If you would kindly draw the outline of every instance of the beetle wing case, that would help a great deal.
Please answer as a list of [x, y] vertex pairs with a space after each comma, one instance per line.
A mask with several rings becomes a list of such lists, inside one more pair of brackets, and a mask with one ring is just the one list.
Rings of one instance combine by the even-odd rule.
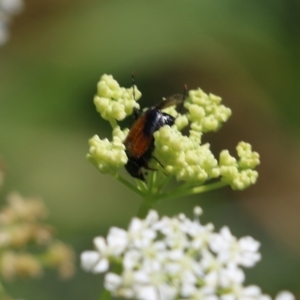
[[124, 143], [124, 144], [126, 148], [126, 152], [129, 158], [140, 158], [146, 151], [151, 144], [153, 139], [153, 135], [152, 137], [151, 134], [145, 134], [145, 125], [147, 120], [146, 118], [146, 114], [144, 114], [137, 120], [135, 122], [132, 126], [128, 135]]
[[[158, 103], [155, 107], [161, 110], [167, 107], [174, 105], [178, 106], [183, 104], [185, 96], [186, 95], [180, 94], [175, 94], [173, 95], [168, 97], [162, 101]], [[181, 109], [180, 107], [179, 110]]]

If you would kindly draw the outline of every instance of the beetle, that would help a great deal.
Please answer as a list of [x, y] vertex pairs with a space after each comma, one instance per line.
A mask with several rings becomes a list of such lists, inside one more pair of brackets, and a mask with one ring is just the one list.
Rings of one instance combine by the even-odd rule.
[[162, 109], [174, 105], [182, 104], [185, 97], [185, 93], [183, 94], [176, 94], [169, 97], [165, 100], [150, 108], [140, 115], [139, 114], [137, 109], [135, 109], [134, 114], [136, 118], [135, 122], [132, 125], [124, 143], [126, 149], [125, 151], [128, 158], [125, 168], [132, 177], [145, 181], [144, 175], [141, 169], [153, 170], [148, 166], [148, 162], [153, 158], [152, 154], [154, 150], [154, 138], [153, 134], [163, 126], [166, 125], [172, 126], [175, 121], [174, 117], [166, 113], [162, 112]]

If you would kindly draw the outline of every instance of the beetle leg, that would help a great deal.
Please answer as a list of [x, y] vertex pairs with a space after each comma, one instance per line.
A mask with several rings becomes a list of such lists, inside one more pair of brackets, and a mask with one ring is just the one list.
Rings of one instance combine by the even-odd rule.
[[161, 163], [156, 157], [152, 156], [151, 158], [152, 158], [157, 161], [162, 168], [164, 168], [164, 167]]
[[[153, 171], [157, 171], [157, 169], [155, 168], [153, 168], [149, 166], [147, 161], [146, 160], [143, 166], [144, 169]], [[150, 157], [155, 160], [159, 163], [162, 168], [164, 168], [164, 167], [156, 157], [152, 156]]]
[[153, 168], [148, 165], [148, 163], [144, 163], [146, 164], [143, 166], [144, 169], [152, 171], [157, 171], [157, 169]]
[[133, 112], [135, 120], [137, 120], [139, 118], [140, 114], [140, 110], [138, 108], [134, 107], [133, 110]]

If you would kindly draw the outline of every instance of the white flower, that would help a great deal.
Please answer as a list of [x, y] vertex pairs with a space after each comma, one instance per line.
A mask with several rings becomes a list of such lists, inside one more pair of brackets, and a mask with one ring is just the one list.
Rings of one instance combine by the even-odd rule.
[[18, 13], [22, 10], [23, 6], [23, 0], [0, 0], [0, 9], [1, 9], [5, 12], [10, 14], [14, 14]]
[[[115, 297], [145, 300], [173, 300], [177, 299], [214, 300], [270, 300], [270, 296], [262, 294], [260, 288], [255, 285], [244, 287], [245, 275], [241, 267], [253, 267], [260, 257], [259, 250], [259, 243], [250, 237], [237, 238], [231, 234], [229, 228], [223, 227], [219, 233], [213, 231], [213, 224], [201, 225], [199, 218], [202, 209], [196, 208], [193, 222], [183, 214], [172, 218], [166, 217], [158, 218], [158, 214], [154, 211], [150, 211], [144, 220], [133, 218], [127, 231], [113, 227], [109, 232], [107, 239], [99, 237], [94, 240], [96, 251], [86, 251], [81, 256], [82, 267], [87, 271], [95, 273], [108, 271], [105, 277], [104, 287]], [[294, 300], [292, 295], [287, 292], [283, 292], [277, 296], [276, 300]], [[111, 265], [118, 265], [120, 272], [116, 274], [109, 270]]]
[[229, 292], [224, 294], [225, 295], [221, 295], [220, 299], [223, 300], [234, 300], [238, 299], [245, 300], [271, 300], [271, 297], [267, 295], [261, 293], [261, 289], [257, 286], [253, 285], [246, 287], [236, 284], [231, 287]]
[[127, 234], [124, 230], [114, 227], [110, 229], [109, 234], [107, 238], [107, 244], [104, 238], [100, 237], [96, 237], [94, 240], [94, 244], [97, 251], [86, 251], [81, 254], [81, 267], [87, 271], [91, 271], [94, 273], [101, 273], [107, 271], [109, 266], [109, 258], [115, 258], [122, 254], [125, 249], [127, 245]]
[[94, 273], [99, 273], [107, 271], [109, 266], [108, 255], [108, 250], [105, 241], [102, 237], [98, 237], [94, 239], [94, 244], [97, 251], [86, 251], [81, 254], [81, 265], [83, 269], [87, 271], [91, 271]]
[[107, 273], [105, 276], [104, 285], [107, 290], [112, 292], [114, 295], [126, 298], [133, 298], [135, 294], [132, 287], [133, 285], [133, 273], [127, 271], [122, 274], [122, 276], [112, 273]]
[[142, 255], [141, 252], [135, 249], [131, 249], [127, 251], [124, 254], [123, 261], [123, 265], [124, 269], [127, 269], [132, 270], [137, 267], [139, 267], [140, 263], [142, 259]]
[[4, 21], [0, 19], [0, 46], [4, 44], [5, 44], [8, 39], [8, 32], [7, 25]]
[[122, 278], [119, 276], [113, 273], [107, 273], [105, 277], [105, 287], [107, 290], [112, 291], [117, 290], [120, 285], [121, 287], [122, 282]]
[[136, 286], [135, 289], [136, 299], [143, 300], [171, 300], [175, 299], [176, 294], [176, 290], [173, 288], [165, 284], [160, 284], [162, 285], [154, 286], [155, 285]]
[[155, 238], [156, 237], [156, 233], [153, 229], [148, 227], [148, 223], [146, 220], [146, 222], [137, 218], [133, 218], [129, 226], [128, 233], [128, 238], [130, 243], [135, 247], [139, 248], [143, 248], [149, 246]]
[[186, 235], [183, 230], [183, 226], [182, 222], [178, 219], [177, 218], [173, 218], [163, 217], [162, 219], [155, 224], [154, 228], [164, 234], [165, 238], [165, 242], [167, 246], [173, 249], [182, 249], [186, 248], [189, 244], [189, 242]]
[[190, 295], [188, 299], [193, 300], [219, 300], [220, 298], [216, 295], [215, 291], [209, 288], [205, 287], [201, 288], [199, 288], [194, 290], [192, 294]]
[[288, 291], [284, 291], [280, 292], [276, 297], [275, 300], [295, 300], [295, 296], [291, 293]]
[[220, 286], [226, 288], [230, 287], [234, 285], [239, 285], [243, 283], [245, 278], [244, 272], [239, 268], [232, 264], [226, 268], [224, 268], [220, 270], [218, 275], [219, 277], [219, 282]]
[[215, 290], [219, 287], [227, 288], [234, 284], [243, 284], [245, 277], [243, 270], [237, 267], [236, 265], [232, 264], [229, 266], [225, 267], [223, 263], [213, 254], [207, 250], [203, 252], [203, 257], [201, 261], [201, 265], [204, 271], [205, 275], [203, 279], [206, 286], [210, 287]]
[[86, 271], [91, 271], [95, 273], [99, 272], [103, 272], [107, 270], [108, 268], [108, 262], [109, 261], [105, 260], [100, 261], [100, 255], [98, 252], [94, 251], [86, 251], [81, 254], [81, 267]]
[[210, 241], [210, 246], [212, 250], [216, 253], [218, 258], [222, 263], [227, 264], [233, 264], [240, 265], [246, 267], [251, 267], [255, 265], [257, 261], [259, 261], [261, 257], [257, 251], [260, 245], [260, 243], [256, 241], [251, 237], [244, 237], [239, 240], [232, 235], [228, 227], [223, 227], [218, 234], [213, 235]]
[[186, 218], [182, 219], [181, 220], [182, 224], [181, 225], [181, 229], [185, 234], [191, 238], [189, 244], [189, 246], [193, 249], [197, 251], [202, 250], [208, 246], [208, 243], [211, 238], [211, 235], [213, 231], [214, 227], [212, 224], [200, 225], [200, 223], [197, 218], [199, 213], [196, 209], [195, 214], [195, 219], [196, 220], [192, 221]]
[[23, 6], [23, 0], [0, 0], [0, 46], [4, 44], [8, 39], [9, 38], [9, 34], [8, 25], [12, 18], [12, 16], [18, 13], [22, 10]]

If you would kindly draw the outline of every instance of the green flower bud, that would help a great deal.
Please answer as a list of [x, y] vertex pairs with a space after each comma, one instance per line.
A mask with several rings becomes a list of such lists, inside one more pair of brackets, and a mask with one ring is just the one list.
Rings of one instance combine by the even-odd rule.
[[257, 152], [252, 152], [252, 148], [250, 144], [244, 142], [240, 142], [237, 146], [236, 148], [238, 155], [240, 158], [239, 163], [239, 167], [245, 169], [249, 168], [252, 169], [256, 167], [256, 166], [260, 164], [259, 155]]
[[223, 150], [220, 154], [219, 163], [220, 169], [220, 173], [222, 177], [222, 181], [230, 184], [232, 188], [236, 190], [240, 190], [244, 189], [253, 184], [256, 183], [258, 176], [258, 172], [253, 169], [260, 163], [259, 158], [259, 154], [256, 152], [252, 152], [251, 145], [244, 142], [240, 142], [236, 147], [238, 155], [241, 158], [238, 161], [230, 155], [228, 150]]
[[216, 95], [210, 94], [208, 95], [199, 88], [198, 90], [191, 90], [189, 93], [189, 97], [186, 102], [185, 105], [189, 112], [188, 117], [191, 122], [197, 123], [202, 132], [217, 131], [221, 127], [222, 123], [226, 121], [231, 115], [231, 110], [223, 105], [220, 104], [222, 99]]
[[217, 177], [219, 176], [218, 163], [211, 152], [208, 144], [202, 145], [186, 136], [184, 136], [176, 127], [164, 126], [154, 133], [155, 141], [155, 155], [164, 166], [165, 172], [171, 175], [174, 175], [178, 181], [185, 181], [191, 183], [202, 183], [206, 180]]
[[125, 151], [125, 147], [123, 143], [123, 139], [126, 133], [122, 132], [119, 127], [116, 127], [113, 132], [113, 140], [111, 143], [107, 138], [101, 140], [98, 135], [94, 135], [89, 141], [89, 152], [87, 155], [87, 159], [92, 163], [103, 173], [108, 173], [115, 174], [118, 168], [122, 167], [126, 164], [128, 159]]
[[[139, 109], [139, 105], [135, 102], [141, 97], [141, 94], [135, 86], [133, 94], [133, 87], [126, 89], [122, 87], [115, 81], [111, 75], [104, 74], [101, 78], [97, 85], [98, 89], [97, 95], [94, 98], [94, 103], [98, 112], [100, 113], [102, 118], [109, 121], [114, 120], [121, 121], [127, 116], [132, 114], [135, 107]], [[135, 94], [135, 99], [133, 98]]]

